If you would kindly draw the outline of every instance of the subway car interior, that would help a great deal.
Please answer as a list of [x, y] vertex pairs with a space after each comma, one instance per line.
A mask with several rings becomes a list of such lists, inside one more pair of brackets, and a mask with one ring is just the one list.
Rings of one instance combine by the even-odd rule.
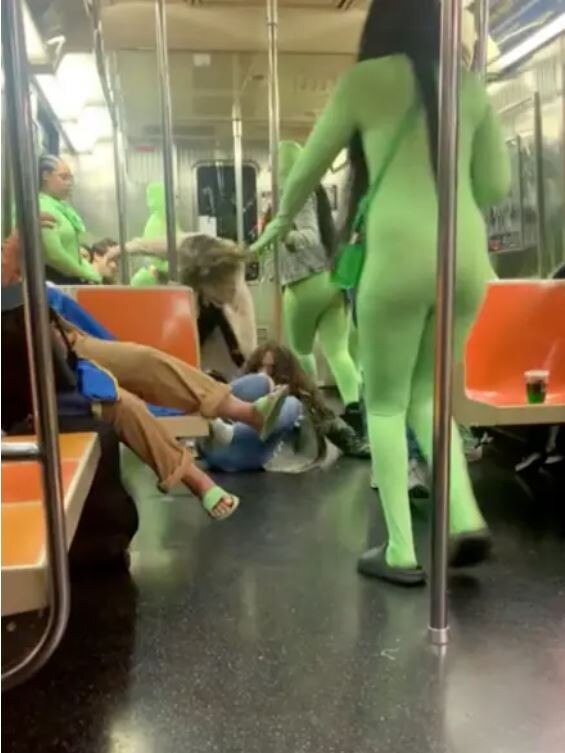
[[10, 753], [564, 753], [565, 737], [565, 1], [553, 0], [2, 0], [2, 742]]

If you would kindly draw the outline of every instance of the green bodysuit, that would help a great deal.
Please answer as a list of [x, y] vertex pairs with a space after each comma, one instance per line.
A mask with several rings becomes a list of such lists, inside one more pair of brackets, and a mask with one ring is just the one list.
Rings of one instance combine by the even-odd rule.
[[[163, 184], [158, 182], [152, 182], [146, 186], [146, 197], [147, 207], [150, 213], [143, 232], [143, 238], [152, 239], [161, 239], [167, 237], [166, 218], [166, 207], [165, 188]], [[130, 285], [135, 287], [152, 286], [159, 284], [159, 273], [168, 275], [168, 264], [166, 260], [149, 254], [144, 256], [142, 265], [131, 278]], [[177, 234], [181, 232], [177, 223]]]
[[75, 210], [66, 202], [58, 200], [47, 194], [39, 193], [39, 204], [40, 212], [51, 215], [55, 220], [55, 226], [51, 228], [42, 228], [41, 235], [46, 265], [62, 275], [92, 282], [101, 283], [102, 279], [99, 273], [94, 269], [90, 263], [81, 256], [80, 245], [81, 236], [85, 231], [84, 224]]
[[[330, 280], [328, 252], [324, 246], [318, 219], [317, 195], [313, 192], [293, 219], [293, 229], [289, 232], [280, 248], [280, 272], [283, 289], [283, 312], [286, 340], [305, 370], [315, 379], [317, 375], [313, 349], [317, 337], [334, 378], [343, 402], [346, 406], [358, 403], [360, 387], [358, 371], [348, 349], [349, 329], [349, 319], [343, 293]], [[283, 186], [302, 150], [296, 142], [284, 141], [279, 144], [279, 183]]]
[[[429, 461], [432, 449], [432, 427], [437, 225], [437, 192], [430, 161], [425, 107], [421, 105], [416, 125], [405, 137], [368, 212], [366, 257], [357, 297], [359, 353], [365, 380], [367, 415], [374, 476], [378, 481], [388, 532], [386, 559], [389, 566], [412, 568], [416, 563], [406, 481], [408, 461], [404, 422], [409, 423]], [[253, 248], [257, 251], [288, 233], [293, 219], [340, 151], [347, 146], [355, 131], [360, 131], [371, 181], [377, 172], [404, 115], [418, 97], [417, 84], [407, 56], [395, 55], [355, 64], [342, 77], [286, 182], [279, 213]], [[454, 313], [454, 359], [461, 360], [465, 338], [483, 297], [487, 280], [494, 278], [487, 253], [485, 226], [481, 210], [502, 199], [509, 187], [509, 164], [502, 135], [482, 84], [472, 73], [461, 71], [456, 287]], [[485, 528], [470, 482], [458, 432], [453, 423], [450, 502], [450, 529], [452, 533], [471, 532]]]

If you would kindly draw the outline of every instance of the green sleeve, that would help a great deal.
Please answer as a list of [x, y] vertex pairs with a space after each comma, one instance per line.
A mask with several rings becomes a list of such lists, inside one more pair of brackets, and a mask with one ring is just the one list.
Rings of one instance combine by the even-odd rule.
[[472, 185], [475, 199], [479, 207], [485, 209], [500, 202], [509, 191], [511, 178], [509, 155], [498, 119], [489, 103], [487, 103], [485, 113], [474, 135], [471, 168]]
[[314, 190], [341, 150], [347, 146], [358, 125], [356, 114], [358, 98], [356, 95], [354, 83], [355, 69], [351, 68], [341, 77], [336, 86], [328, 104], [319, 118], [303, 150], [289, 174], [276, 218], [270, 223], [261, 237], [252, 247], [252, 251], [260, 252], [279, 238], [284, 237], [291, 227], [292, 221]]
[[65, 252], [60, 239], [59, 234], [56, 228], [43, 228], [41, 233], [45, 257], [47, 264], [61, 273], [69, 276], [76, 277], [97, 283], [101, 282], [101, 276], [89, 263], [84, 260], [75, 259]]

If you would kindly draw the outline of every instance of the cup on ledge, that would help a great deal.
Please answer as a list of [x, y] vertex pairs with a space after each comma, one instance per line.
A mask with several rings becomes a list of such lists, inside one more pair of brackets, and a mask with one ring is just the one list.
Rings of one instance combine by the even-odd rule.
[[529, 370], [524, 372], [524, 376], [526, 389], [526, 396], [528, 404], [541, 404], [545, 402], [549, 377], [549, 370], [537, 369], [539, 370]]

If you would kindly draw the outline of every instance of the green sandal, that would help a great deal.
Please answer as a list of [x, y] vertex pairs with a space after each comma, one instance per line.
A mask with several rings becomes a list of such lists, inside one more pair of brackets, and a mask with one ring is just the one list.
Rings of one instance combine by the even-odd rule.
[[[201, 502], [203, 507], [210, 517], [215, 520], [224, 520], [231, 516], [237, 509], [240, 501], [239, 498], [227, 492], [219, 486], [215, 485], [208, 490], [201, 498]], [[228, 498], [232, 500], [232, 506], [228, 511], [220, 515], [214, 515], [213, 510], [223, 498]]]
[[288, 386], [282, 386], [277, 388], [267, 396], [260, 398], [253, 403], [254, 408], [260, 413], [263, 418], [263, 426], [260, 432], [260, 438], [263, 442], [267, 439], [274, 429], [284, 403], [285, 398], [288, 396]]

